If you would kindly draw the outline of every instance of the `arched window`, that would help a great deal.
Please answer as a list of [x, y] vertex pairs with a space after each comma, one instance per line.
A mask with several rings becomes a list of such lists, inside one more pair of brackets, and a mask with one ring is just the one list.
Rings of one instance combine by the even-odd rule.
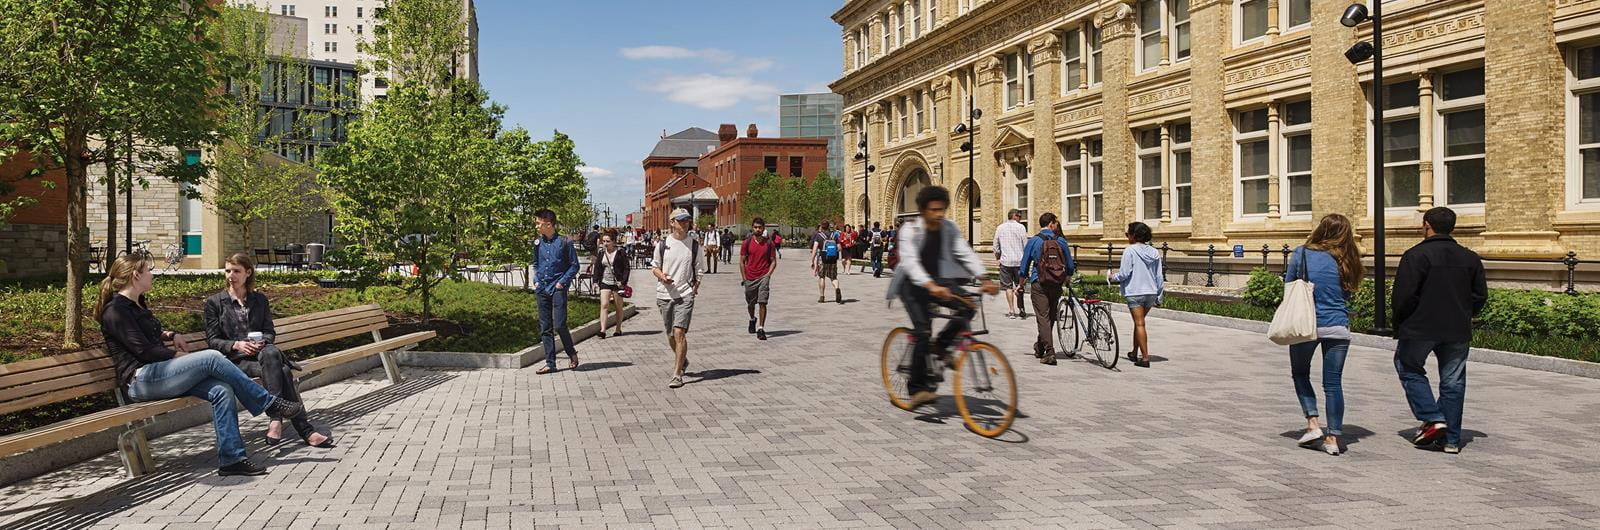
[[918, 212], [915, 198], [919, 192], [930, 184], [927, 172], [920, 167], [911, 171], [904, 180], [899, 191], [898, 213], [902, 215], [909, 214], [914, 214]]

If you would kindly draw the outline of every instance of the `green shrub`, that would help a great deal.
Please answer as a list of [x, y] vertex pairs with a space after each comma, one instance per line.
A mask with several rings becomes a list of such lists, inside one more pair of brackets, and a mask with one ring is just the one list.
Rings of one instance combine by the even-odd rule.
[[1281, 303], [1284, 291], [1283, 277], [1277, 273], [1273, 273], [1262, 267], [1257, 267], [1251, 271], [1242, 297], [1245, 302], [1256, 307], [1275, 308]]

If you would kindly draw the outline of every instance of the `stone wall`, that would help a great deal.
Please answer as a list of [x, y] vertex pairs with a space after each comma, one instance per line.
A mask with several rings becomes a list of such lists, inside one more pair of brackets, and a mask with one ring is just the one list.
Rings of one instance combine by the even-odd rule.
[[7, 225], [0, 225], [0, 255], [0, 277], [25, 277], [64, 274], [67, 256], [66, 243], [66, 227], [62, 225], [49, 225], [16, 223]]

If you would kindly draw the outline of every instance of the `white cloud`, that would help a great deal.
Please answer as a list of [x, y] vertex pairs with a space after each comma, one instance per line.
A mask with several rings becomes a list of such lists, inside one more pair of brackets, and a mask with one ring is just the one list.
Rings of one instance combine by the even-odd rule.
[[598, 167], [588, 166], [580, 166], [577, 171], [589, 178], [600, 177], [604, 177], [611, 176], [614, 172], [610, 170]]
[[646, 90], [665, 94], [669, 100], [711, 110], [725, 109], [736, 105], [742, 101], [752, 101], [761, 102], [775, 98], [780, 92], [775, 86], [741, 76], [722, 76], [710, 74], [699, 74], [688, 76], [668, 76], [647, 87]]
[[621, 54], [628, 59], [637, 60], [676, 59], [694, 58], [700, 56], [701, 52], [673, 46], [652, 45], [646, 46], [620, 49]]

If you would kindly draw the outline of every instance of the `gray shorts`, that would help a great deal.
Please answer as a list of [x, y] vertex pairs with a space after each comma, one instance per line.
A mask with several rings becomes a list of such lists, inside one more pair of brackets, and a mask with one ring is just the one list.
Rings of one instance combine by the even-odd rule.
[[1141, 307], [1148, 309], [1158, 305], [1160, 297], [1154, 294], [1149, 294], [1145, 295], [1134, 295], [1126, 297], [1126, 303], [1129, 309]]
[[689, 329], [694, 302], [694, 297], [687, 296], [680, 299], [657, 299], [657, 305], [663, 319], [665, 330], [670, 334], [674, 328]]
[[1019, 271], [1020, 267], [1006, 266], [1000, 266], [999, 271], [1000, 287], [1004, 290], [1014, 290], [1019, 285], [1018, 281]]
[[770, 276], [765, 276], [755, 280], [747, 280], [743, 282], [745, 297], [747, 305], [762, 304], [767, 304], [770, 293]]

